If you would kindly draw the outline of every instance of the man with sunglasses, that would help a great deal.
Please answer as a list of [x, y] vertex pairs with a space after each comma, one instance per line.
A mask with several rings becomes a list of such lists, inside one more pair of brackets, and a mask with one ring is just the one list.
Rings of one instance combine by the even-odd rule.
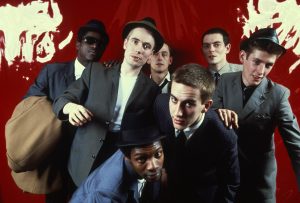
[[114, 65], [110, 68], [104, 68], [102, 64], [96, 63], [92, 63], [85, 69], [81, 78], [76, 81], [59, 97], [54, 101], [53, 110], [59, 119], [68, 119], [71, 124], [78, 127], [72, 144], [71, 149], [68, 166], [69, 172], [76, 186], [79, 186], [86, 177], [117, 150], [116, 141], [123, 126], [122, 122], [134, 116], [141, 117], [152, 117], [152, 106], [155, 98], [160, 91], [158, 86], [148, 77], [141, 72], [141, 69], [151, 55], [160, 49], [164, 42], [162, 35], [156, 28], [155, 21], [150, 18], [145, 18], [139, 21], [133, 21], [126, 24], [122, 34], [123, 38], [124, 58], [121, 64]]
[[[63, 63], [59, 63], [47, 64], [41, 71], [34, 83], [29, 89], [25, 97], [34, 96], [46, 96], [52, 103], [55, 98], [62, 94], [69, 85], [80, 77], [83, 71], [89, 62], [98, 61], [104, 52], [109, 40], [104, 24], [100, 21], [96, 20], [90, 20], [78, 30], [76, 43], [77, 55], [75, 61]], [[67, 162], [72, 136], [74, 134], [75, 128], [65, 122], [64, 122], [62, 127], [63, 133], [62, 139], [53, 155], [55, 161], [54, 165], [63, 173], [67, 174]], [[66, 186], [62, 190], [52, 193], [46, 195], [46, 203], [58, 203], [67, 201], [67, 197]]]

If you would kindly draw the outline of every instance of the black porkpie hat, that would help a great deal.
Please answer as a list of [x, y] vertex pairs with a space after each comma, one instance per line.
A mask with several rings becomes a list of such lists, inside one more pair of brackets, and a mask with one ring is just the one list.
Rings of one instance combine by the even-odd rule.
[[123, 39], [125, 39], [128, 35], [131, 30], [138, 27], [142, 27], [148, 30], [152, 33], [152, 37], [153, 36], [155, 41], [154, 52], [158, 52], [162, 47], [164, 43], [164, 41], [163, 37], [157, 29], [156, 26], [155, 20], [149, 17], [146, 17], [139, 21], [132, 21], [127, 23], [124, 28], [122, 34]]
[[165, 135], [161, 133], [155, 125], [148, 125], [150, 126], [140, 128], [140, 127], [135, 128], [137, 129], [123, 130], [120, 134], [119, 139], [117, 143], [118, 146], [120, 147], [137, 146], [141, 146], [154, 143], [155, 142], [164, 138], [166, 136]]
[[103, 39], [104, 44], [107, 45], [109, 41], [109, 37], [106, 31], [105, 26], [101, 21], [95, 19], [91, 19], [93, 20], [90, 20], [84, 25], [80, 27], [78, 33], [86, 31], [85, 32], [91, 31], [100, 33], [100, 34]]
[[275, 29], [273, 28], [263, 28], [254, 32], [249, 38], [242, 41], [240, 45], [240, 50], [245, 50], [248, 46], [251, 41], [261, 40], [263, 41], [267, 41], [271, 42], [277, 46], [282, 50], [282, 54], [284, 54], [286, 51], [286, 49], [281, 45], [279, 41], [278, 36]]

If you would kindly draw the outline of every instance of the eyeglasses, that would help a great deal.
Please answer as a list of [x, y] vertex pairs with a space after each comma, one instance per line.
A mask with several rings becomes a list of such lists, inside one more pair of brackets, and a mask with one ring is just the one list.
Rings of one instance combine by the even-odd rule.
[[93, 37], [89, 36], [87, 36], [83, 38], [83, 42], [87, 43], [85, 44], [91, 45], [95, 44], [99, 46], [102, 44], [102, 41]]

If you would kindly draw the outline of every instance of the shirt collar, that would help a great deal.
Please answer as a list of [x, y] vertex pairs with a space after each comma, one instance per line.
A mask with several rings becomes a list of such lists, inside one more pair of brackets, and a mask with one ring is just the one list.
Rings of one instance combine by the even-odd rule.
[[76, 57], [76, 59], [74, 65], [75, 69], [74, 73], [75, 77], [76, 80], [81, 77], [83, 70], [84, 72], [85, 66], [82, 65]]
[[[189, 139], [193, 134], [201, 125], [203, 122], [205, 115], [205, 113], [203, 113], [201, 119], [196, 123], [195, 123], [191, 126], [184, 129], [183, 131], [186, 136], [187, 139]], [[176, 138], [180, 132], [180, 130], [175, 129], [175, 132]]]
[[221, 75], [224, 73], [228, 72], [229, 67], [229, 63], [227, 61], [222, 68], [218, 71], [212, 70], [214, 69], [209, 68], [209, 71], [213, 74], [217, 72]]
[[[169, 72], [168, 72], [164, 79], [162, 81], [159, 85], [160, 87], [164, 82], [165, 80], [170, 81], [171, 81], [171, 76]], [[150, 78], [152, 78], [151, 74], [150, 73]]]

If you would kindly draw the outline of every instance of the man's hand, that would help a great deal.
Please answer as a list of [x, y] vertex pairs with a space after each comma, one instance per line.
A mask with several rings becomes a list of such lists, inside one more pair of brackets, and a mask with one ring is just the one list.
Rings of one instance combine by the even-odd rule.
[[73, 103], [69, 102], [71, 103], [68, 103], [64, 106], [63, 111], [64, 114], [69, 114], [69, 121], [72, 125], [77, 126], [81, 126], [86, 123], [92, 120], [93, 114], [87, 109], [84, 106]]
[[217, 111], [221, 119], [226, 127], [231, 129], [232, 127], [236, 129], [239, 127], [238, 124], [238, 116], [234, 111], [227, 109], [217, 109]]

